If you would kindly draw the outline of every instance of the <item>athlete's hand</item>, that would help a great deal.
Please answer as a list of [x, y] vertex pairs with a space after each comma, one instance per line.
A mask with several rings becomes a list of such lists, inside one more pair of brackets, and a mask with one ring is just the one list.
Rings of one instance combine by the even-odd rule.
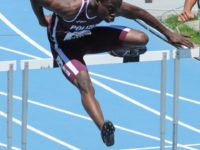
[[194, 46], [194, 45], [188, 38], [188, 37], [174, 32], [170, 32], [169, 36], [168, 34], [168, 39], [171, 44], [177, 47], [184, 47], [184, 46], [188, 48], [193, 48]]
[[183, 11], [178, 17], [178, 21], [180, 22], [184, 22], [189, 20], [194, 19], [195, 15], [193, 12], [189, 11]]

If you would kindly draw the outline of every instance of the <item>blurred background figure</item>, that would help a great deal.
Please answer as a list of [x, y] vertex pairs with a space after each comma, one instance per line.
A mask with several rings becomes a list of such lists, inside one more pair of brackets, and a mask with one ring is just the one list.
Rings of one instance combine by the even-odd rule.
[[199, 2], [200, 0], [185, 0], [184, 7], [183, 11], [182, 12], [178, 17], [178, 21], [180, 22], [184, 22], [195, 18], [195, 14], [196, 13], [192, 12], [192, 9], [196, 3], [197, 1], [198, 5], [198, 17], [199, 15], [199, 7], [200, 9], [199, 5], [200, 7]]

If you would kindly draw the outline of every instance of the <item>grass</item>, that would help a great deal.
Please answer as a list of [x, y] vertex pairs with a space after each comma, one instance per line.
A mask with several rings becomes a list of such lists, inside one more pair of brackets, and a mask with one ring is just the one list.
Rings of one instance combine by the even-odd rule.
[[[200, 46], [200, 33], [189, 26], [183, 23], [178, 22], [177, 20], [178, 16], [176, 15], [172, 15], [168, 17], [164, 20], [162, 22], [167, 26], [176, 32], [180, 33], [189, 37], [191, 37], [191, 39], [193, 42], [195, 44], [199, 46]], [[196, 18], [193, 20], [197, 20], [197, 16]]]

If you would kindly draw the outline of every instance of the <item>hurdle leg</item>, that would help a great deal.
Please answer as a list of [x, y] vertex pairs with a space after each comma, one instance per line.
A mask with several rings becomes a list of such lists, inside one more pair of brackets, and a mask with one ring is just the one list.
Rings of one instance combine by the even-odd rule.
[[166, 67], [167, 61], [167, 54], [165, 51], [163, 54], [163, 60], [161, 62], [161, 86], [160, 84], [161, 88], [161, 93], [160, 100], [161, 98], [160, 105], [160, 150], [164, 150], [165, 148], [165, 124], [166, 120], [165, 122], [166, 112], [166, 75], [167, 65]]
[[26, 150], [27, 136], [27, 124], [28, 108], [28, 80], [29, 66], [28, 62], [26, 62], [24, 63], [23, 78], [22, 97], [22, 132], [21, 137], [22, 135], [21, 139], [22, 145], [22, 150]]
[[178, 100], [179, 96], [179, 84], [180, 68], [180, 54], [179, 50], [177, 50], [176, 55], [176, 57], [174, 61], [174, 89], [173, 106], [173, 150], [177, 150], [178, 134], [178, 118], [179, 102]]
[[7, 98], [7, 148], [8, 150], [12, 150], [12, 123], [13, 107], [13, 76], [14, 66], [15, 65], [11, 64], [10, 63], [9, 68], [7, 75], [7, 95], [8, 93]]

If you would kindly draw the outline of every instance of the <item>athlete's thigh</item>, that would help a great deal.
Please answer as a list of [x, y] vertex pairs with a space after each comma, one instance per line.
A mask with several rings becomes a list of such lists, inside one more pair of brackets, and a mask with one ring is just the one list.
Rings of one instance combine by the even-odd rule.
[[100, 26], [98, 27], [94, 27], [96, 28], [92, 29], [92, 34], [90, 38], [91, 39], [87, 41], [90, 42], [86, 44], [88, 45], [87, 53], [99, 53], [112, 50], [118, 48], [122, 47], [124, 38], [125, 38], [129, 30], [128, 28], [121, 26]]
[[132, 29], [130, 29], [127, 33], [125, 37], [123, 39], [123, 44], [126, 45], [146, 45], [148, 41], [148, 36], [143, 32], [138, 30]]
[[88, 44], [88, 46], [90, 46], [89, 50], [92, 50], [86, 52], [92, 53], [96, 53], [101, 52], [114, 50], [119, 49], [125, 47], [130, 47], [138, 45], [146, 45], [148, 41], [148, 36], [144, 33], [140, 31], [132, 29], [127, 27], [121, 26], [111, 26], [107, 27], [97, 27], [92, 30], [92, 37]]
[[76, 58], [72, 58], [68, 60], [63, 59], [63, 57], [58, 55], [56, 56], [56, 60], [58, 64], [61, 69], [64, 76], [73, 84], [81, 91], [89, 92], [89, 87], [93, 86], [92, 85], [89, 74], [87, 68], [87, 67], [82, 59]]
[[58, 52], [57, 53], [54, 49], [53, 51], [54, 55], [53, 54], [54, 58], [54, 59], [57, 64], [60, 68], [65, 77], [72, 83], [76, 85], [77, 87], [77, 81], [76, 79], [78, 75], [82, 72], [86, 72], [86, 73], [88, 72], [87, 67], [85, 64], [85, 63], [82, 57], [76, 57], [72, 55], [70, 55], [70, 53], [67, 54], [62, 51], [65, 51], [59, 48]]

